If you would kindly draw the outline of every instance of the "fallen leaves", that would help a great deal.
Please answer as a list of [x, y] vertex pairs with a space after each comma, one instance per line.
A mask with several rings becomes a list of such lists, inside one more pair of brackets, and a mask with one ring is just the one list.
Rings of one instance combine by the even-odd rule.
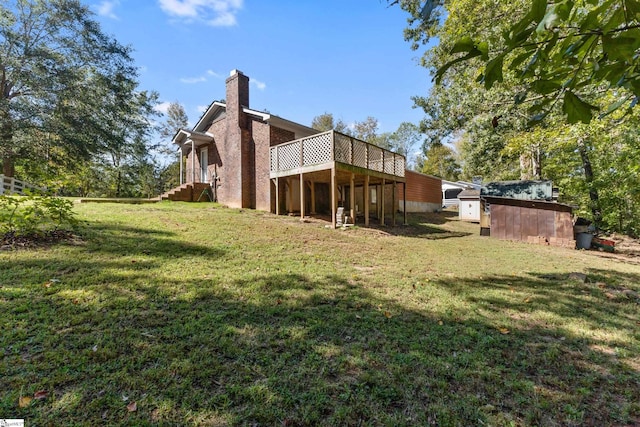
[[48, 397], [48, 392], [45, 390], [39, 390], [34, 393], [34, 397], [32, 398], [39, 400], [46, 399], [47, 395]]
[[45, 288], [49, 288], [56, 283], [60, 282], [60, 280], [58, 279], [53, 278], [51, 279], [43, 284], [43, 285]]
[[498, 329], [501, 334], [505, 335], [510, 333], [510, 330], [506, 328], [500, 328]]
[[127, 408], [128, 412], [133, 412], [137, 411], [137, 403], [134, 401], [127, 405]]
[[32, 403], [33, 400], [42, 400], [47, 398], [49, 393], [45, 390], [39, 390], [34, 393], [33, 397], [29, 396], [22, 396], [22, 394], [19, 398], [18, 404], [20, 408], [24, 408], [28, 406]]
[[24, 408], [30, 405], [30, 404], [33, 399], [32, 397], [26, 396], [20, 396], [19, 399], [19, 406], [20, 408]]

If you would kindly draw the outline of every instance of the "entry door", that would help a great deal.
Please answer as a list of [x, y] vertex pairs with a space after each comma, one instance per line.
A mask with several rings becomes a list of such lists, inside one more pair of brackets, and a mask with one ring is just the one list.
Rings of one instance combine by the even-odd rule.
[[208, 181], [208, 149], [206, 148], [202, 148], [200, 152], [200, 160], [201, 178], [200, 182], [207, 183]]

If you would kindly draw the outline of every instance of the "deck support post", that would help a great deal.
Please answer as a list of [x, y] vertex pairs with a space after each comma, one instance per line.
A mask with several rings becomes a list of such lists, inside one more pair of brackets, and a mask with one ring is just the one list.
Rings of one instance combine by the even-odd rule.
[[392, 224], [395, 228], [396, 224], [396, 214], [397, 210], [396, 201], [396, 190], [397, 184], [395, 180], [394, 179], [392, 186]]
[[275, 179], [275, 185], [276, 189], [275, 196], [275, 213], [276, 215], [280, 215], [280, 190], [279, 179], [277, 176]]
[[184, 180], [183, 163], [183, 156], [182, 147], [180, 147], [178, 155], [180, 170], [180, 176], [179, 181], [181, 186], [182, 185], [184, 184]]
[[293, 211], [293, 181], [291, 177], [290, 176], [287, 180], [288, 193], [287, 208], [288, 213], [291, 214]]
[[406, 195], [406, 182], [403, 182], [403, 217], [404, 215], [403, 221], [403, 225], [407, 226], [407, 214]]
[[355, 217], [356, 213], [355, 208], [355, 177], [354, 173], [351, 173], [350, 180], [350, 215], [352, 223], [353, 224], [355, 225]]
[[300, 175], [300, 212], [301, 220], [303, 220], [305, 215], [305, 195], [304, 180], [304, 176], [302, 172]]
[[380, 203], [381, 214], [380, 217], [380, 225], [384, 226], [385, 224], [385, 190], [386, 182], [385, 178], [382, 178], [381, 192]]
[[193, 139], [191, 141], [192, 151], [191, 149], [192, 158], [191, 165], [192, 173], [191, 182], [194, 183], [196, 182], [195, 161], [195, 157], [196, 155], [195, 148], [195, 143]]
[[337, 193], [338, 191], [337, 186], [336, 171], [334, 166], [331, 170], [331, 208], [332, 224], [332, 228], [336, 228], [337, 203], [337, 197], [338, 197]]
[[313, 215], [317, 214], [316, 213], [316, 207], [315, 188], [315, 181], [312, 180], [310, 183], [311, 193], [311, 210], [310, 214]]
[[365, 226], [368, 227], [369, 225], [369, 212], [370, 198], [369, 181], [370, 177], [369, 175], [365, 175], [364, 188], [363, 187], [364, 204], [364, 214]]

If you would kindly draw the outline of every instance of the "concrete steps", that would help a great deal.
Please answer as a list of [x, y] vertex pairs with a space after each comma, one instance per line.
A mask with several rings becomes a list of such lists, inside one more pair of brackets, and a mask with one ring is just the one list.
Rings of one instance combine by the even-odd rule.
[[206, 183], [186, 183], [164, 193], [158, 197], [159, 200], [182, 201], [192, 202], [195, 201], [211, 201], [209, 197], [211, 195], [203, 192], [211, 187]]

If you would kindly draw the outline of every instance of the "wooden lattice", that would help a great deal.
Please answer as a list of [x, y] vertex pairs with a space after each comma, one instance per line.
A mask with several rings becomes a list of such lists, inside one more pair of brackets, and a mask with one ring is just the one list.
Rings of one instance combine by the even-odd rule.
[[353, 145], [353, 165], [365, 168], [367, 167], [367, 145], [365, 142], [358, 140], [354, 140]]
[[300, 166], [300, 148], [302, 142], [298, 141], [278, 146], [278, 167], [279, 171], [292, 169], [296, 168]]
[[274, 147], [270, 148], [270, 171], [275, 173], [278, 169], [277, 168], [277, 147]]
[[369, 144], [369, 169], [381, 172], [383, 172], [383, 150], [380, 148]]
[[341, 134], [335, 133], [334, 150], [334, 160], [337, 161], [349, 164], [351, 163], [351, 138], [348, 137]]
[[331, 133], [323, 133], [323, 134], [312, 136], [303, 140], [303, 165], [305, 166], [319, 164], [331, 161]]
[[395, 162], [395, 154], [391, 152], [387, 151], [385, 152], [384, 163], [384, 172], [388, 174], [394, 174]]
[[396, 156], [395, 159], [395, 175], [398, 176], [404, 177], [405, 175], [405, 158], [402, 156]]

